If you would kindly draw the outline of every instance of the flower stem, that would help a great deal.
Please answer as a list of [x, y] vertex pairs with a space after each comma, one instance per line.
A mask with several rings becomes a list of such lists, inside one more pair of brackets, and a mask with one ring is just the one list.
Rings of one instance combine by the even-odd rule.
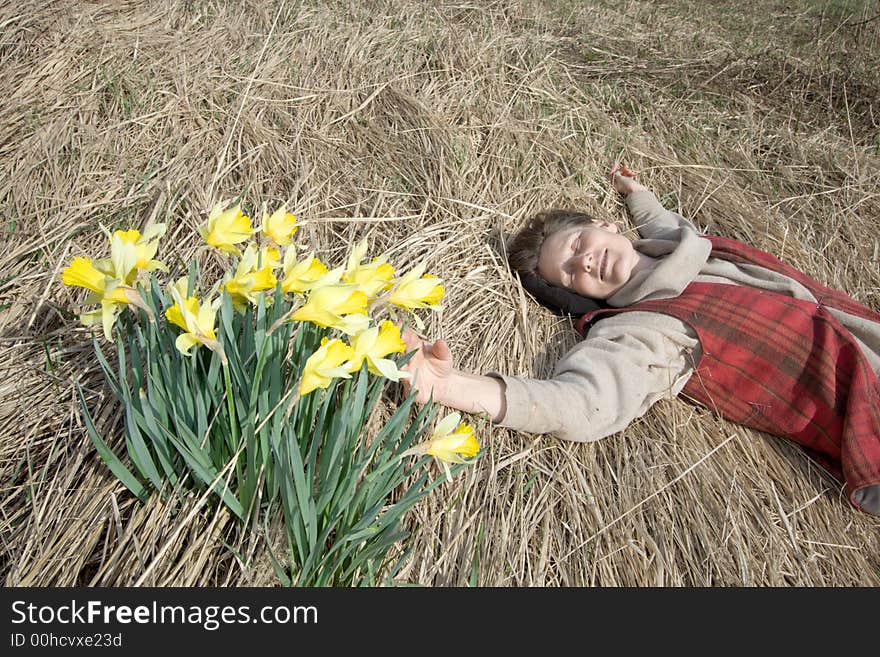
[[233, 394], [232, 389], [228, 362], [224, 362], [223, 366], [225, 386], [226, 390], [227, 406], [229, 417], [230, 427], [233, 437], [233, 444], [238, 447], [240, 439], [238, 429], [238, 425]]

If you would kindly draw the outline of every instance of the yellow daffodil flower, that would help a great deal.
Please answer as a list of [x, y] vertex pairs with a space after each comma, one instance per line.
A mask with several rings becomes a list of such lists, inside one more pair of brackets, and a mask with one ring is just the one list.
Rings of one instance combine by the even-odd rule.
[[381, 292], [391, 287], [394, 274], [394, 267], [387, 262], [384, 257], [374, 259], [370, 264], [360, 264], [367, 250], [367, 240], [362, 240], [350, 253], [345, 271], [342, 277], [343, 282], [356, 284], [371, 300]]
[[352, 357], [354, 350], [339, 339], [328, 340], [328, 337], [324, 337], [318, 350], [311, 355], [305, 363], [299, 389], [299, 395], [305, 395], [318, 388], [326, 389], [333, 379], [338, 377], [347, 378], [351, 376], [344, 364]]
[[328, 273], [327, 267], [314, 256], [313, 252], [300, 262], [296, 262], [296, 250], [292, 247], [287, 249], [284, 255], [282, 288], [284, 292], [301, 294], [308, 291], [324, 276]]
[[441, 420], [428, 440], [404, 452], [400, 458], [411, 455], [420, 456], [427, 454], [433, 456], [440, 461], [447, 475], [447, 479], [451, 482], [451, 474], [448, 463], [465, 463], [465, 457], [470, 458], [476, 456], [480, 449], [480, 445], [474, 434], [472, 426], [466, 423], [460, 423], [461, 417], [460, 413], [452, 413]]
[[[142, 235], [137, 229], [121, 230], [115, 231], [111, 237], [111, 248], [112, 250], [115, 237], [124, 244], [131, 244], [134, 250], [135, 258], [133, 267], [126, 275], [124, 282], [131, 286], [139, 270], [151, 271], [158, 270], [168, 271], [163, 262], [154, 259], [158, 249], [159, 239], [166, 233], [166, 224], [158, 223], [147, 227]], [[103, 265], [105, 270], [112, 265], [108, 260], [98, 264], [99, 268]]]
[[295, 216], [286, 211], [286, 205], [283, 205], [271, 215], [267, 214], [264, 206], [262, 222], [262, 232], [278, 246], [286, 246], [291, 244], [293, 235], [298, 229], [299, 225]]
[[470, 425], [466, 423], [460, 423], [461, 418], [459, 413], [452, 413], [439, 422], [429, 440], [425, 442], [424, 452], [446, 462], [455, 463], [461, 463], [465, 462], [463, 457], [473, 457], [479, 452], [480, 446]]
[[240, 205], [224, 210], [223, 203], [217, 203], [211, 211], [206, 225], [199, 228], [200, 233], [208, 244], [225, 252], [235, 255], [241, 255], [240, 251], [235, 245], [245, 241], [257, 231], [252, 227], [250, 218], [241, 212]]
[[392, 321], [384, 320], [381, 325], [372, 327], [354, 336], [351, 340], [351, 344], [354, 354], [348, 366], [348, 371], [353, 372], [359, 370], [364, 360], [367, 360], [368, 370], [373, 374], [385, 377], [395, 382], [403, 378], [408, 378], [411, 374], [399, 370], [393, 361], [384, 357], [393, 352], [401, 353], [406, 351], [406, 346], [401, 338], [399, 329]]
[[423, 275], [425, 267], [423, 264], [416, 267], [401, 278], [397, 283], [389, 298], [390, 303], [401, 308], [411, 311], [418, 308], [430, 308], [436, 310], [442, 308], [439, 304], [445, 292], [440, 279], [431, 275]]
[[210, 303], [200, 304], [198, 299], [195, 295], [183, 298], [181, 289], [185, 289], [186, 279], [181, 279], [170, 289], [174, 304], [166, 310], [165, 315], [169, 322], [181, 328], [184, 332], [179, 335], [175, 343], [176, 348], [184, 355], [189, 355], [192, 347], [201, 344], [218, 354], [223, 362], [226, 362], [225, 352], [217, 339], [215, 329], [216, 305]]
[[369, 323], [369, 318], [366, 314], [366, 309], [368, 302], [367, 296], [354, 285], [344, 284], [322, 286], [312, 290], [305, 305], [299, 309], [291, 316], [293, 320], [311, 322], [324, 327], [336, 328], [349, 335], [355, 334], [366, 329]]
[[[277, 266], [279, 255], [275, 249], [264, 248], [259, 255], [255, 247], [252, 243], [245, 250], [233, 276], [227, 279], [221, 289], [225, 289], [230, 295], [234, 306], [236, 310], [243, 311], [249, 303], [258, 303], [258, 293], [275, 288], [277, 280], [273, 272], [273, 261]], [[262, 261], [262, 265], [258, 265], [258, 260]]]
[[[101, 322], [106, 340], [112, 340], [112, 328], [118, 314], [125, 305], [132, 304], [144, 309], [152, 320], [153, 313], [136, 290], [122, 283], [122, 277], [111, 277], [97, 267], [90, 258], [75, 257], [71, 263], [62, 273], [62, 281], [65, 285], [79, 287], [89, 290], [87, 303], [101, 303], [101, 309], [87, 312], [79, 315], [83, 324], [91, 326]], [[112, 260], [113, 271], [126, 272], [130, 271], [134, 255], [133, 249], [120, 247], [121, 239], [114, 238], [116, 242]]]
[[[101, 323], [105, 337], [108, 341], [112, 339], [112, 328], [121, 306], [129, 302], [124, 295], [124, 291], [119, 289], [118, 282], [113, 280], [97, 269], [89, 258], [75, 257], [72, 262], [62, 273], [62, 281], [65, 285], [81, 287], [90, 291], [87, 303], [101, 303], [101, 309], [87, 312], [80, 315], [80, 319], [83, 324], [89, 326]], [[108, 282], [111, 288], [108, 296]]]

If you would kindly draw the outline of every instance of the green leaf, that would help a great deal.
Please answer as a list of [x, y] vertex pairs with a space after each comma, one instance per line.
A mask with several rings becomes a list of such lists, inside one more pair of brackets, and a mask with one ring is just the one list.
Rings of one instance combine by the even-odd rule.
[[224, 479], [218, 479], [218, 471], [210, 464], [206, 464], [200, 459], [198, 454], [191, 451], [170, 433], [169, 438], [175, 445], [196, 478], [206, 487], [210, 487], [213, 492], [218, 495], [230, 510], [240, 519], [245, 519], [244, 508]]
[[[130, 449], [129, 455], [139, 472], [148, 478], [156, 490], [162, 490], [164, 482], [153, 460], [149, 450], [140, 433], [137, 422], [133, 414], [133, 404], [126, 404], [124, 409], [126, 414], [126, 432]], [[145, 402], [143, 391], [139, 391], [141, 404]]]
[[294, 444], [288, 451], [290, 469], [293, 479], [299, 510], [302, 515], [309, 546], [314, 545], [317, 539], [317, 521], [314, 507], [310, 492], [312, 487], [307, 480], [301, 453], [298, 445]]
[[281, 499], [286, 528], [291, 540], [299, 555], [299, 564], [307, 559], [306, 550], [307, 541], [301, 515], [298, 511], [296, 496], [289, 460], [286, 455], [290, 450], [286, 442], [273, 441], [273, 449], [276, 455], [275, 463], [277, 470], [276, 478], [279, 483], [279, 495]]
[[266, 524], [265, 525], [268, 512], [264, 517], [264, 534], [266, 541], [267, 551], [274, 570], [283, 587], [290, 587], [292, 582], [285, 569], [277, 559], [271, 547], [271, 543], [269, 530]]
[[479, 580], [479, 562], [480, 550], [483, 538], [483, 533], [484, 527], [482, 521], [481, 521], [478, 529], [477, 540], [472, 561], [470, 577], [468, 583], [469, 587], [474, 587], [478, 586]]
[[79, 397], [84, 421], [89, 435], [99, 455], [114, 475], [136, 496], [142, 501], [146, 501], [148, 497], [147, 491], [138, 479], [124, 466], [120, 460], [110, 449], [98, 433], [89, 414], [83, 394], [78, 382], [76, 387]]
[[117, 398], [121, 398], [121, 392], [119, 383], [117, 378], [109, 364], [97, 340], [97, 338], [93, 337], [93, 348], [106, 379], [110, 386], [112, 391]]

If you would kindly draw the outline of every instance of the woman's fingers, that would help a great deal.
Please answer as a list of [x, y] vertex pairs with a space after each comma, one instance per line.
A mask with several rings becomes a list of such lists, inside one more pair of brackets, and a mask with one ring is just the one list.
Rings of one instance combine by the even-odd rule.
[[401, 337], [408, 351], [419, 349], [423, 347], [423, 339], [415, 333], [410, 327], [405, 327], [401, 334]]
[[442, 361], [452, 361], [452, 354], [446, 342], [442, 339], [438, 339], [431, 347], [431, 354], [433, 357]]
[[452, 355], [447, 343], [442, 338], [432, 343], [424, 340], [408, 327], [402, 332], [401, 336], [408, 351], [418, 350], [422, 353], [416, 355], [414, 358], [420, 357], [426, 360], [452, 361]]
[[631, 178], [635, 178], [635, 173], [625, 165], [619, 163], [615, 163], [611, 170], [609, 175], [612, 181], [613, 181], [616, 174], [627, 177]]

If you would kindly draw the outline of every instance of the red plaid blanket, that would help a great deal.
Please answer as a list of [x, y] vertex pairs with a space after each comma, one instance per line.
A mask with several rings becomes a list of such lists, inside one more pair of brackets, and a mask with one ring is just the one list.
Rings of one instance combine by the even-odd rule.
[[850, 501], [857, 506], [852, 494], [863, 487], [880, 484], [880, 383], [850, 332], [827, 309], [831, 307], [880, 323], [880, 315], [840, 292], [824, 286], [767, 253], [732, 239], [709, 237], [713, 245], [712, 256], [736, 262], [756, 264], [791, 277], [811, 291], [819, 303], [809, 302], [750, 287], [708, 283], [692, 283], [678, 297], [637, 303], [625, 308], [599, 310], [584, 316], [579, 324], [582, 330], [603, 316], [636, 310], [659, 312], [677, 317], [697, 331], [704, 354], [681, 394], [732, 421], [798, 442], [837, 477], [845, 482]]

